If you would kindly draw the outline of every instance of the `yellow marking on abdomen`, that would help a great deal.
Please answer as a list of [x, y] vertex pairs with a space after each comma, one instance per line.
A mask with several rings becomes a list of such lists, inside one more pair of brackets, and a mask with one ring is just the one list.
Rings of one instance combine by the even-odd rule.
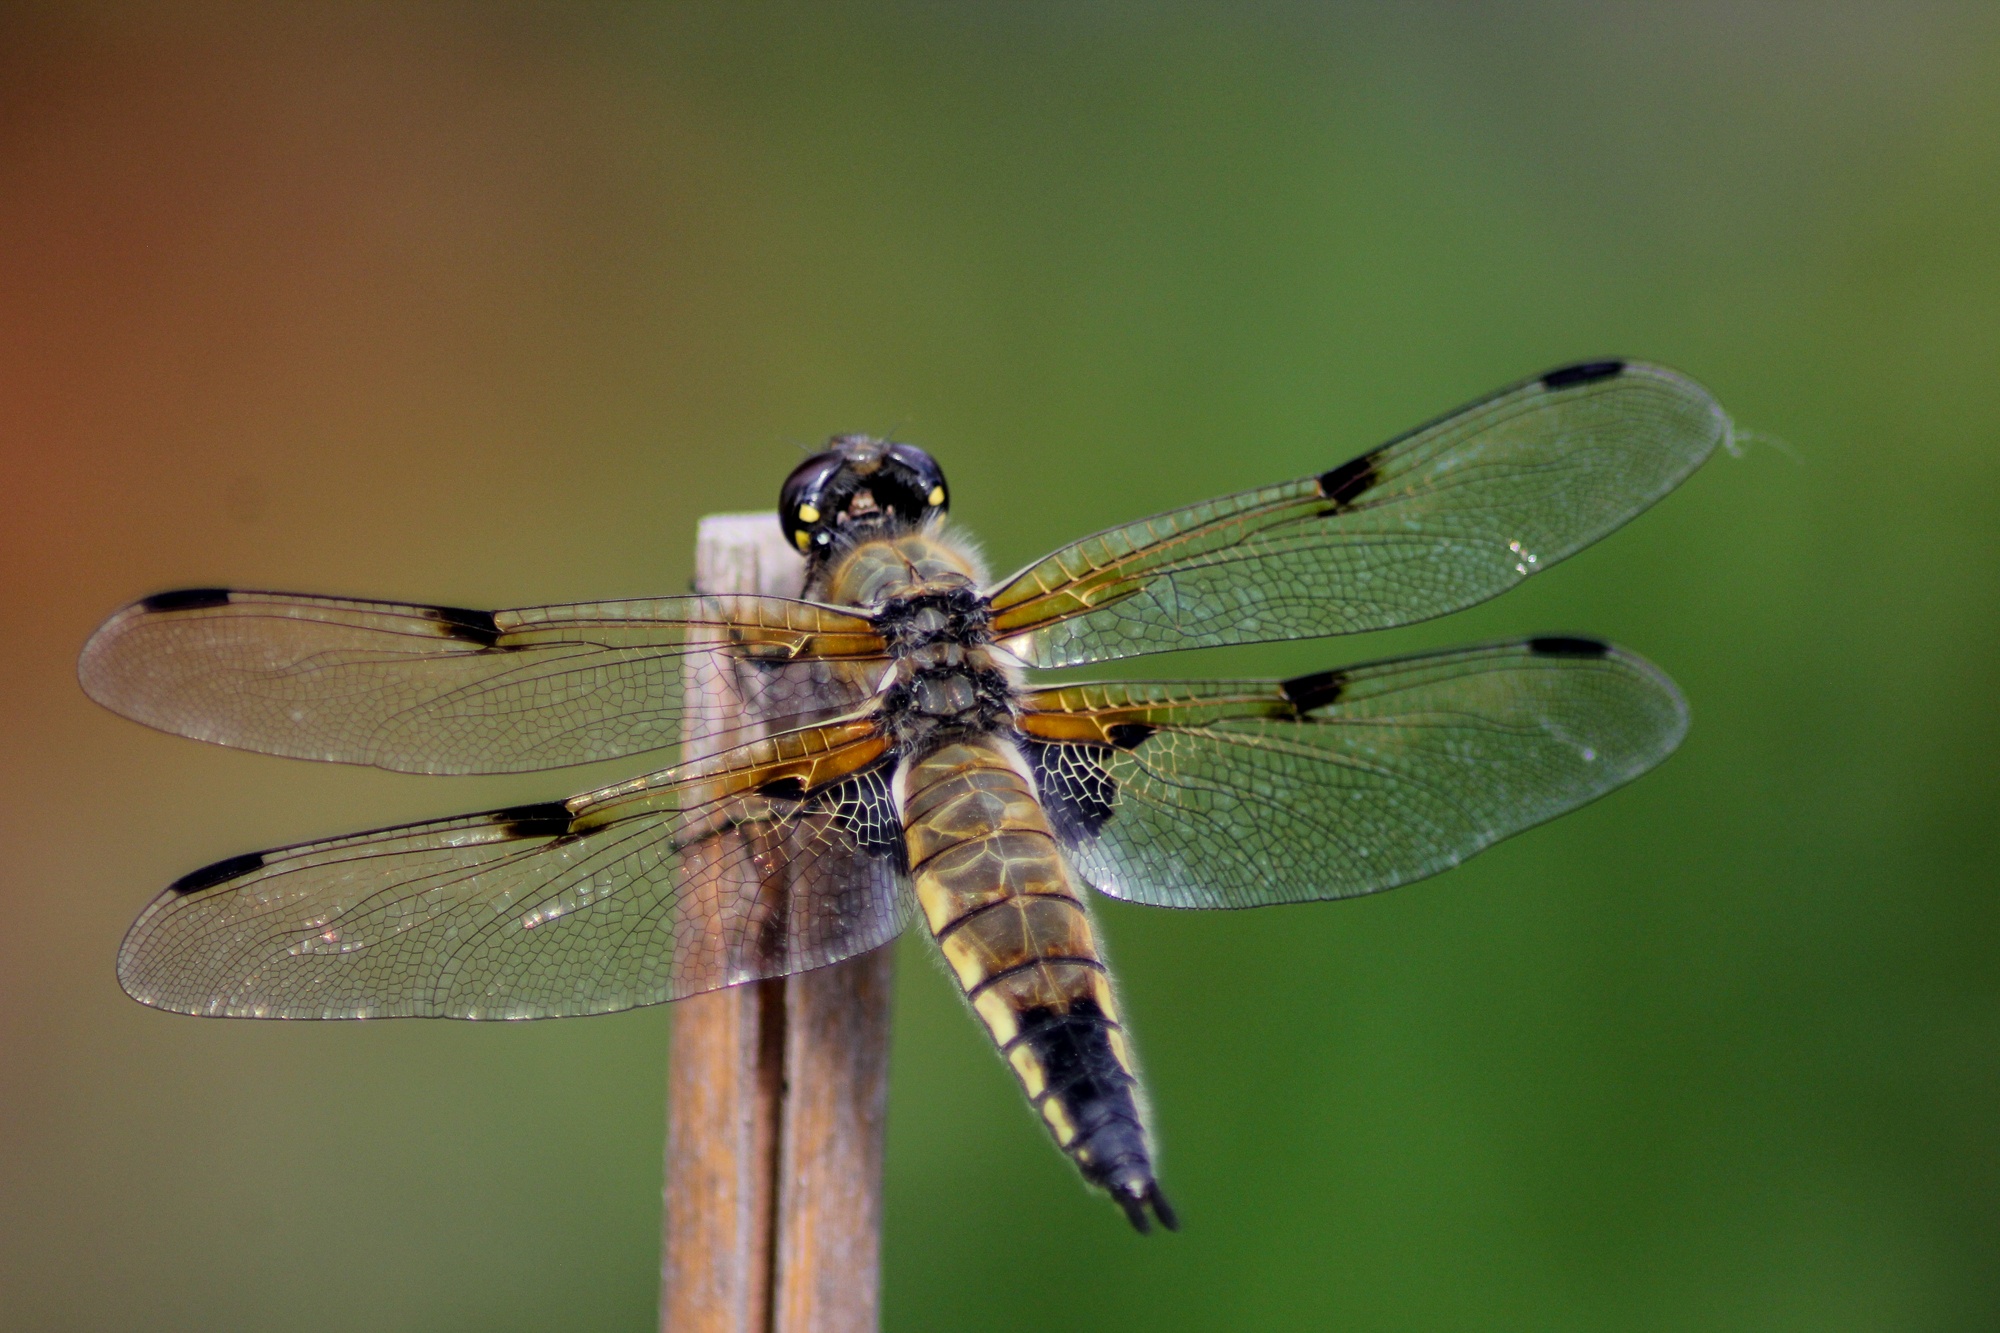
[[903, 778], [903, 814], [916, 898], [951, 970], [1027, 1094], [1065, 1150], [1077, 1143], [1079, 1130], [1048, 1070], [1024, 1019], [1046, 1027], [1069, 1016], [1103, 1024], [1112, 1054], [1126, 1078], [1137, 1082], [1093, 925], [1011, 742], [992, 736], [957, 741], [910, 765]]

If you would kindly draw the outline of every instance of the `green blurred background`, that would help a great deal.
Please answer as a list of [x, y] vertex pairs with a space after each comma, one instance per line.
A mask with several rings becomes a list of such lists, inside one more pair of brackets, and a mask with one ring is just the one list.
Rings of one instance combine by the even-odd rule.
[[1993, 1329], [2000, 1326], [2000, 710], [2000, 10], [1989, 4], [1126, 5], [104, 7], [0, 9], [0, 683], [5, 731], [0, 796], [0, 1325], [10, 1329], [645, 1329], [654, 1315], [666, 1012], [533, 1025], [202, 1023], [137, 1007], [111, 976], [121, 932], [158, 886], [209, 859], [317, 834], [556, 795], [618, 772], [443, 781], [254, 758], [155, 735], [89, 705], [73, 683], [75, 650], [115, 605], [163, 587], [221, 583], [502, 606], [681, 590], [699, 514], [767, 506], [800, 447], [839, 430], [896, 431], [944, 460], [959, 513], [1003, 569], [1113, 520], [1317, 469], [1502, 382], [1595, 353], [1644, 355], [1702, 378], [1744, 425], [1782, 439], [1715, 462], [1634, 527], [1498, 603], [1401, 634], [1171, 661], [1168, 673], [1289, 672], [1416, 647], [1552, 628], [1614, 636], [1674, 673], [1696, 717], [1683, 752], [1639, 785], [1424, 885], [1360, 902], [1220, 915], [1103, 911], [1149, 1072], [1182, 1235], [1141, 1240], [1060, 1161], [918, 941], [900, 967], [888, 1173], [886, 1309], [890, 1329]]

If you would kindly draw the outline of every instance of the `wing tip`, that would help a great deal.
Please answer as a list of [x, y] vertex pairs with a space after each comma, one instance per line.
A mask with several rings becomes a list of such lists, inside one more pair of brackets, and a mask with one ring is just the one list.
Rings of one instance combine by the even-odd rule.
[[132, 717], [133, 702], [121, 698], [120, 678], [129, 668], [117, 660], [127, 633], [152, 617], [190, 611], [209, 610], [230, 604], [234, 591], [224, 588], [206, 587], [171, 590], [146, 596], [113, 613], [93, 631], [78, 654], [77, 679], [87, 696], [113, 711]]
[[1652, 769], [1679, 748], [1691, 725], [1692, 711], [1684, 693], [1666, 671], [1641, 654], [1602, 639], [1584, 635], [1548, 634], [1527, 639], [1519, 645], [1535, 656], [1555, 659], [1596, 660], [1612, 664], [1649, 685], [1672, 719], [1659, 730], [1656, 748], [1616, 786]]
[[[1735, 454], [1739, 436], [1733, 420], [1704, 384], [1690, 376], [1666, 366], [1636, 359], [1607, 357], [1573, 363], [1551, 370], [1532, 382], [1545, 390], [1557, 392], [1584, 387], [1614, 379], [1646, 379], [1661, 387], [1705, 404], [1714, 429], [1710, 447], [1701, 451], [1695, 462], [1705, 459], [1716, 444]], [[1674, 486], [1686, 477], [1684, 472], [1673, 481]]]

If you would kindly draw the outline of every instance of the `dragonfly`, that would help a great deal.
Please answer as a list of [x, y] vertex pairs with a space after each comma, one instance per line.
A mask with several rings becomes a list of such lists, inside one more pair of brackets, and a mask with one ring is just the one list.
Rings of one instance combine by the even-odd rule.
[[82, 688], [111, 710], [159, 730], [248, 751], [421, 774], [521, 773], [675, 751], [675, 765], [574, 796], [233, 856], [183, 875], [149, 903], [120, 945], [117, 976], [138, 1002], [183, 1014], [294, 1019], [402, 1017], [526, 1019], [611, 1012], [824, 966], [882, 946], [919, 921], [1058, 1149], [1142, 1231], [1178, 1223], [1157, 1179], [1146, 1096], [1086, 892], [1173, 909], [1227, 909], [1357, 896], [1419, 880], [1621, 786], [1660, 763], [1684, 737], [1689, 709], [1671, 679], [1638, 655], [1594, 638], [1546, 635], [1267, 679], [1054, 682], [1039, 673], [1173, 650], [1341, 635], [1407, 625], [1482, 602], [1557, 564], [1663, 498], [1733, 435], [1729, 417], [1697, 382], [1654, 364], [1602, 359], [1570, 365], [1498, 391], [1321, 473], [1165, 512], [1072, 542], [996, 582], [951, 520], [944, 472], [921, 448], [864, 436], [837, 436], [784, 480], [778, 520], [805, 567], [802, 597], [708, 593], [496, 611], [218, 588], [160, 592], [113, 614], [82, 649]]

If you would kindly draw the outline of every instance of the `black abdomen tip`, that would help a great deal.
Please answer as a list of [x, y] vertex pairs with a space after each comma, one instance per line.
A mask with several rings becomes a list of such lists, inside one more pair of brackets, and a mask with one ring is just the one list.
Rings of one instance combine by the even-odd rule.
[[1541, 382], [1544, 388], [1553, 391], [1577, 387], [1616, 377], [1624, 371], [1626, 362], [1616, 359], [1607, 359], [1570, 365], [1549, 372], [1542, 377]]
[[1152, 1219], [1148, 1217], [1147, 1210], [1150, 1205], [1152, 1215], [1165, 1230], [1172, 1232], [1180, 1230], [1177, 1214], [1165, 1197], [1157, 1182], [1149, 1179], [1141, 1189], [1114, 1194], [1134, 1229], [1142, 1235], [1150, 1234]]

